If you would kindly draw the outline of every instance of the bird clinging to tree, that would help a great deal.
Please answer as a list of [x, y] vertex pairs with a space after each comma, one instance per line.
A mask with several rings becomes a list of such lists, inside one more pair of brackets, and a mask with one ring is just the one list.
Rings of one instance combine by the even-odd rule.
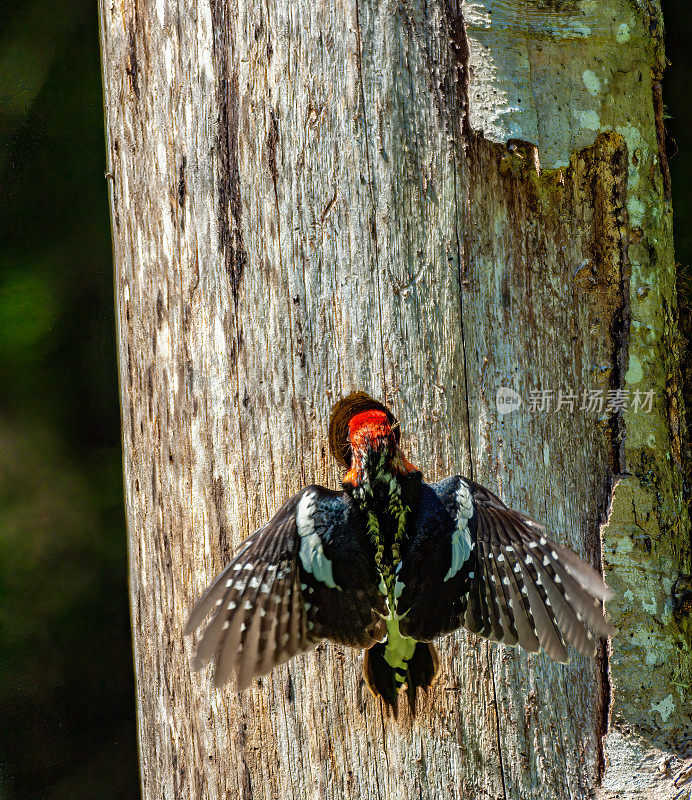
[[415, 713], [417, 689], [428, 690], [438, 671], [439, 661], [433, 640], [462, 627], [480, 636], [535, 652], [543, 648], [553, 661], [568, 662], [566, 643], [587, 656], [595, 655], [595, 642], [587, 624], [602, 638], [615, 632], [603, 616], [602, 601], [612, 596], [598, 572], [572, 552], [546, 536], [544, 526], [505, 506], [493, 493], [465, 477], [453, 476], [429, 485], [400, 449], [400, 429], [390, 409], [360, 391], [338, 402], [332, 411], [329, 430], [330, 452], [347, 471], [341, 492], [313, 484], [288, 500], [268, 523], [245, 540], [236, 555], [195, 605], [185, 631], [190, 634], [211, 614], [197, 647], [193, 666], [201, 668], [216, 655], [215, 684], [221, 687], [235, 669], [240, 691], [256, 678], [324, 639], [365, 650], [363, 673], [370, 690], [396, 713], [399, 690], [405, 687], [410, 706]]

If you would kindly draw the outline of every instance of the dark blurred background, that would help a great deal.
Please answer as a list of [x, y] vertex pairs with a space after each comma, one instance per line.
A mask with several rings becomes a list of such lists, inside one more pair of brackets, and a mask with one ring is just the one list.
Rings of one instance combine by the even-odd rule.
[[[123, 509], [110, 233], [107, 201], [97, 16], [95, 0], [28, 0], [0, 5], [0, 800], [119, 800], [139, 797], [126, 567], [126, 540]], [[688, 188], [692, 162], [692, 138], [689, 90], [692, 35], [685, 0], [665, 1], [669, 68], [665, 89], [669, 131], [680, 151], [672, 160], [677, 260], [687, 265], [692, 259]]]
[[107, 199], [97, 12], [94, 0], [0, 1], [0, 799], [5, 800], [106, 800], [139, 797], [126, 567], [126, 544], [123, 506], [110, 233]]

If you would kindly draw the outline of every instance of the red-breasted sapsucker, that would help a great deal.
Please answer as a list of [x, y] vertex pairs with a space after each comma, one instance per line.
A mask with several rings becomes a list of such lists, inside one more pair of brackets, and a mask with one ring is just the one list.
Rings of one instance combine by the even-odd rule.
[[365, 650], [364, 677], [372, 692], [396, 713], [399, 690], [405, 687], [411, 708], [415, 713], [417, 688], [427, 690], [437, 675], [439, 660], [432, 640], [462, 627], [483, 637], [536, 652], [543, 648], [553, 661], [568, 662], [566, 643], [585, 655], [595, 655], [594, 633], [602, 638], [615, 632], [603, 616], [602, 602], [611, 596], [599, 573], [572, 552], [548, 537], [542, 525], [507, 507], [491, 491], [459, 475], [428, 485], [400, 449], [400, 429], [390, 409], [360, 391], [338, 402], [332, 411], [329, 434], [331, 454], [347, 469], [341, 492], [315, 485], [307, 487], [285, 503], [270, 522], [246, 539], [233, 559], [194, 606], [185, 632], [192, 633], [210, 615], [195, 652], [194, 667], [201, 668], [216, 655], [215, 684], [220, 687], [235, 670], [240, 691], [253, 679], [325, 639]]

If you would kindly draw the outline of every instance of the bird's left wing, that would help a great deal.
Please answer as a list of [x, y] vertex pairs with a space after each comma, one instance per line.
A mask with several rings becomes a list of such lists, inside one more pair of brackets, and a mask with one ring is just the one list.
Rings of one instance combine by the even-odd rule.
[[[380, 620], [372, 613], [367, 594], [376, 595], [376, 586], [355, 543], [352, 528], [355, 523], [352, 507], [346, 494], [311, 485], [286, 502], [269, 523], [245, 539], [232, 561], [220, 574], [197, 602], [190, 615], [185, 632], [191, 634], [210, 616], [197, 645], [192, 668], [201, 669], [217, 654], [214, 681], [217, 687], [225, 683], [233, 671], [237, 672], [239, 690], [245, 689], [252, 679], [267, 673], [296, 654], [307, 651], [323, 638], [329, 638], [356, 646], [369, 646], [377, 634], [370, 628]], [[350, 586], [360, 585], [360, 593], [343, 592], [340, 585], [347, 573], [352, 579]], [[374, 588], [369, 594], [367, 588], [371, 583]]]

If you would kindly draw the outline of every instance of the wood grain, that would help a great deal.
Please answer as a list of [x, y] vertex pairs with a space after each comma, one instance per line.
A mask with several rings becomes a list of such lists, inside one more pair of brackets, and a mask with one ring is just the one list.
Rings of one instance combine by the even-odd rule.
[[[143, 798], [588, 798], [605, 768], [602, 740], [612, 699], [608, 655], [563, 667], [456, 633], [441, 646], [443, 674], [419, 718], [387, 722], [362, 683], [359, 654], [325, 645], [256, 683], [240, 698], [231, 686], [215, 691], [208, 673], [190, 674], [191, 641], [181, 635], [191, 604], [247, 534], [266, 520], [288, 495], [311, 481], [337, 486], [340, 478], [325, 449], [328, 414], [334, 399], [362, 388], [392, 405], [402, 424], [410, 458], [432, 478], [462, 471], [550, 525], [557, 535], [596, 564], [614, 477], [624, 473], [629, 430], [637, 431], [638, 419], [597, 419], [590, 412], [496, 414], [495, 390], [617, 388], [627, 381], [634, 276], [663, 269], [632, 242], [648, 237], [671, 256], [669, 216], [657, 153], [651, 81], [603, 113], [604, 130], [573, 132], [561, 143], [565, 164], [541, 170], [542, 141], [510, 141], [512, 127], [484, 130], [483, 115], [474, 114], [474, 85], [493, 93], [486, 66], [518, 38], [534, 52], [547, 35], [565, 61], [598, 57], [636, 85], [635, 71], [657, 64], [657, 30], [624, 0], [607, 6], [636, 17], [626, 55], [611, 55], [620, 27], [560, 39], [579, 14], [579, 2], [547, 12], [552, 28], [516, 26], [519, 3], [510, 3], [484, 49], [473, 36], [481, 3], [429, 2], [214, 0], [184, 4], [101, 0], [101, 23], [119, 332], [125, 479]], [[632, 695], [646, 662], [635, 652], [621, 713], [646, 728], [649, 703]], [[663, 210], [632, 228], [636, 177]], [[529, 90], [541, 126], [556, 83], [535, 76]], [[655, 467], [673, 505], [680, 498], [672, 462]], [[669, 280], [640, 313], [662, 313], [674, 294]], [[660, 547], [685, 559], [683, 524]], [[652, 412], [664, 437], [671, 429], [666, 405]], [[670, 719], [683, 737], [690, 727], [677, 703]], [[632, 152], [634, 122], [647, 149]], [[668, 384], [659, 371], [651, 379], [662, 392]], [[615, 611], [621, 621], [636, 598]], [[678, 675], [690, 666], [678, 655]]]

